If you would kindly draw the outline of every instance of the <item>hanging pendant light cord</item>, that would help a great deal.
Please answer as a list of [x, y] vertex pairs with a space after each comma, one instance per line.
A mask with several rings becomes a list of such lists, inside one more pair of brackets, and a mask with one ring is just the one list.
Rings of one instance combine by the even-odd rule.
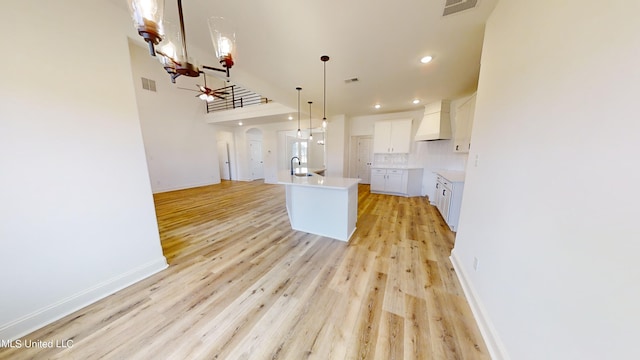
[[326, 120], [326, 61], [323, 61], [324, 68], [324, 72], [323, 93], [323, 120]]
[[308, 101], [309, 107], [309, 139], [311, 140], [313, 139], [312, 132], [312, 122], [311, 109], [312, 101]]
[[183, 17], [182, 2], [183, 1], [179, 0], [177, 1], [178, 5], [179, 17], [180, 27], [182, 42], [182, 46], [185, 58], [184, 61], [188, 63], [189, 61], [187, 50], [186, 41], [186, 36], [184, 22]]
[[323, 124], [322, 122], [323, 128], [326, 128], [327, 124], [326, 115], [326, 62], [330, 59], [328, 55], [324, 55], [320, 57], [321, 61], [323, 61], [324, 74], [323, 83]]
[[302, 89], [301, 87], [297, 87], [296, 89], [298, 92], [298, 136], [300, 132], [301, 131], [300, 126], [300, 90]]

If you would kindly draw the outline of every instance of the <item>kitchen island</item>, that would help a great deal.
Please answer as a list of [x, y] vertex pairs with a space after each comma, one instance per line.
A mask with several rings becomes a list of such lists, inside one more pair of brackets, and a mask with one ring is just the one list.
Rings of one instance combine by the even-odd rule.
[[358, 200], [358, 183], [360, 179], [321, 176], [315, 173], [291, 175], [287, 172], [281, 172], [278, 177], [278, 183], [286, 186], [286, 206], [290, 222], [293, 229], [344, 241], [348, 241], [356, 228]]

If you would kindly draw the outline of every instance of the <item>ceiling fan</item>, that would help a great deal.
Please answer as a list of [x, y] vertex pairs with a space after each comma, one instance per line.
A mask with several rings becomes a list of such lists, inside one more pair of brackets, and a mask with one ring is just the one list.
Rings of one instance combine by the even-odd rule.
[[179, 87], [179, 89], [187, 90], [192, 91], [197, 91], [200, 93], [196, 96], [203, 100], [208, 102], [212, 102], [216, 98], [223, 100], [227, 99], [223, 96], [228, 94], [228, 92], [219, 90], [212, 89], [207, 87], [207, 83], [206, 79], [207, 77], [205, 72], [201, 72], [204, 76], [204, 85], [196, 85], [198, 90], [183, 88]]

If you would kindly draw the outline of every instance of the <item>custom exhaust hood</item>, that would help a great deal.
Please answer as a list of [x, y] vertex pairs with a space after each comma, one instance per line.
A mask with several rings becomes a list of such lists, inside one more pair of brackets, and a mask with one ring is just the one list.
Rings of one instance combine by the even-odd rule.
[[427, 141], [447, 139], [451, 139], [450, 105], [450, 100], [441, 100], [441, 101], [425, 105], [424, 115], [414, 139], [416, 141]]

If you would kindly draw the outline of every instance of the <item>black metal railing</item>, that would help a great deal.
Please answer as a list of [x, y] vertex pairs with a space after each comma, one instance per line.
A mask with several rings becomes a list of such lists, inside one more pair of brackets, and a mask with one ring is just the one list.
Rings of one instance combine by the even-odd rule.
[[218, 111], [229, 110], [249, 106], [269, 103], [271, 100], [265, 98], [260, 95], [236, 85], [232, 85], [213, 90], [214, 92], [219, 93], [222, 98], [215, 98], [214, 101], [206, 103], [206, 107], [207, 113]]

